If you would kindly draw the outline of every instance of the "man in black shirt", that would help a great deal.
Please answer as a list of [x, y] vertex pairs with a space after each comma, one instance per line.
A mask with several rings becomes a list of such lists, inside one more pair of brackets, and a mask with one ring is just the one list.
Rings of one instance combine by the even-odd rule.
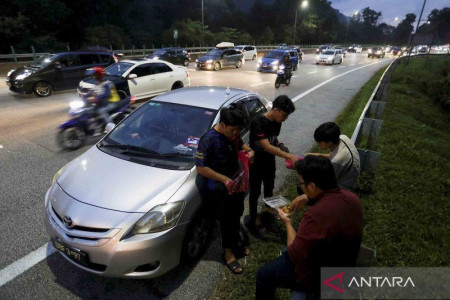
[[222, 245], [224, 249], [224, 259], [227, 266], [234, 274], [241, 274], [243, 271], [242, 267], [237, 260], [232, 249], [237, 247], [240, 240], [240, 218], [243, 214], [245, 193], [231, 193], [228, 188], [233, 179], [231, 179], [239, 170], [238, 151], [244, 150], [248, 153], [249, 159], [252, 159], [254, 153], [241, 139], [239, 133], [239, 126], [244, 122], [242, 114], [237, 108], [223, 108], [220, 112], [220, 123], [216, 125], [200, 139], [196, 157], [196, 165], [198, 174], [196, 179], [196, 183], [202, 197], [202, 201], [210, 214], [218, 215], [222, 239]]
[[295, 156], [289, 153], [289, 150], [277, 138], [280, 133], [281, 125], [295, 109], [294, 105], [290, 98], [284, 95], [280, 95], [274, 100], [272, 109], [263, 115], [253, 119], [250, 126], [250, 146], [255, 152], [255, 157], [250, 169], [250, 194], [249, 198], [250, 218], [246, 220], [246, 227], [253, 231], [257, 230], [258, 220], [257, 209], [258, 199], [261, 193], [261, 184], [264, 183], [264, 197], [269, 197], [273, 196], [273, 192], [276, 168], [275, 165], [275, 156], [290, 159], [293, 163], [297, 160]]

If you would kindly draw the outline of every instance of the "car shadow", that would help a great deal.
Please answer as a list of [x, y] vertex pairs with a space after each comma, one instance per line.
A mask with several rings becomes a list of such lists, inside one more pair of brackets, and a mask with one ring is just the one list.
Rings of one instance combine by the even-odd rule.
[[[47, 257], [46, 262], [48, 266], [55, 278], [55, 283], [68, 291], [72, 294], [83, 299], [160, 299], [168, 297], [177, 290], [177, 295], [171, 295], [177, 298], [185, 291], [195, 291], [196, 297], [202, 299], [207, 298], [218, 283], [211, 279], [215, 277], [217, 281], [221, 278], [220, 269], [218, 262], [222, 263], [222, 251], [217, 232], [214, 232], [215, 237], [211, 239], [208, 247], [201, 259], [194, 263], [181, 262], [176, 268], [157, 278], [136, 280], [132, 279], [110, 278], [104, 277], [87, 272], [73, 265], [64, 258], [58, 253]], [[208, 275], [208, 273], [215, 273], [215, 276]], [[199, 281], [205, 283], [199, 285]]]

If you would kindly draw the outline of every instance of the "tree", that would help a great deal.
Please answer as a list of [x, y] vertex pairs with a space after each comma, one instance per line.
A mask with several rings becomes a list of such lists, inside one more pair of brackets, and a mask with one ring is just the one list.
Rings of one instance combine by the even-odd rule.
[[396, 42], [398, 46], [405, 45], [407, 44], [410, 36], [414, 28], [413, 25], [416, 19], [416, 15], [414, 14], [407, 14], [404, 19], [400, 22], [394, 31], [393, 36], [393, 40], [396, 41]]
[[116, 26], [109, 24], [105, 24], [107, 25], [92, 27], [87, 30], [87, 42], [88, 46], [97, 46], [109, 47], [110, 45], [115, 49], [119, 49], [123, 45], [130, 45], [131, 41], [124, 33], [122, 29]]

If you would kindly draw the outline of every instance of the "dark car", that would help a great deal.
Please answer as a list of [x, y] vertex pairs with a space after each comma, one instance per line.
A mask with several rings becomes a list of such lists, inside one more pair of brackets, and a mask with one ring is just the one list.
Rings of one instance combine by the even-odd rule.
[[402, 54], [402, 49], [399, 47], [391, 47], [391, 54], [395, 56], [401, 56]]
[[330, 44], [325, 44], [323, 45], [322, 45], [318, 48], [316, 50], [316, 54], [320, 54], [323, 51], [327, 49], [332, 48], [332, 45]]
[[90, 51], [74, 51], [72, 52], [64, 52], [44, 55], [32, 62], [16, 70], [12, 70], [7, 74], [6, 82], [11, 91], [19, 93], [34, 93], [38, 96], [43, 97], [49, 96], [53, 90], [59, 90], [76, 88], [81, 80], [86, 77], [86, 70], [96, 66], [106, 67], [118, 61], [114, 52]]
[[379, 58], [383, 58], [385, 55], [385, 50], [381, 47], [373, 47], [368, 50], [368, 58], [375, 58], [375, 57]]
[[196, 58], [196, 68], [198, 69], [215, 70], [219, 70], [224, 67], [228, 67], [230, 66], [238, 68], [242, 67], [243, 57], [243, 53], [233, 48], [215, 48], [207, 53], [203, 56]]
[[148, 59], [158, 59], [170, 62], [173, 64], [179, 65], [188, 66], [190, 59], [190, 55], [186, 49], [184, 48], [180, 48], [173, 47], [169, 48], [166, 48], [158, 49], [152, 54], [146, 57]]
[[279, 67], [282, 63], [284, 55], [288, 54], [292, 65], [293, 71], [297, 71], [299, 60], [298, 52], [293, 49], [276, 49], [269, 52], [262, 58], [258, 61], [257, 67], [257, 71], [270, 72], [277, 72]]

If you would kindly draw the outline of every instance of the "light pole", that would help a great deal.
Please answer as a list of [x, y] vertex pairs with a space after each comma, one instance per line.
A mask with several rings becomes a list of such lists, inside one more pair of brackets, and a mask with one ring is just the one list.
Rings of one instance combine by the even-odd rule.
[[204, 8], [203, 4], [203, 0], [202, 1], [202, 44], [203, 48], [205, 46], [204, 43], [204, 15], [203, 13], [204, 11], [203, 6]]
[[355, 11], [352, 16], [352, 17], [348, 19], [346, 31], [346, 36], [344, 45], [345, 44], [347, 43], [348, 34], [348, 30], [350, 21], [353, 17], [358, 15], [359, 11]]
[[[296, 5], [295, 14], [294, 31], [294, 41], [293, 43], [295, 46], [296, 42], [296, 31], [297, 15], [298, 8]], [[306, 0], [302, 1], [301, 5], [302, 9], [304, 9], [308, 6], [308, 2], [309, 1]]]

